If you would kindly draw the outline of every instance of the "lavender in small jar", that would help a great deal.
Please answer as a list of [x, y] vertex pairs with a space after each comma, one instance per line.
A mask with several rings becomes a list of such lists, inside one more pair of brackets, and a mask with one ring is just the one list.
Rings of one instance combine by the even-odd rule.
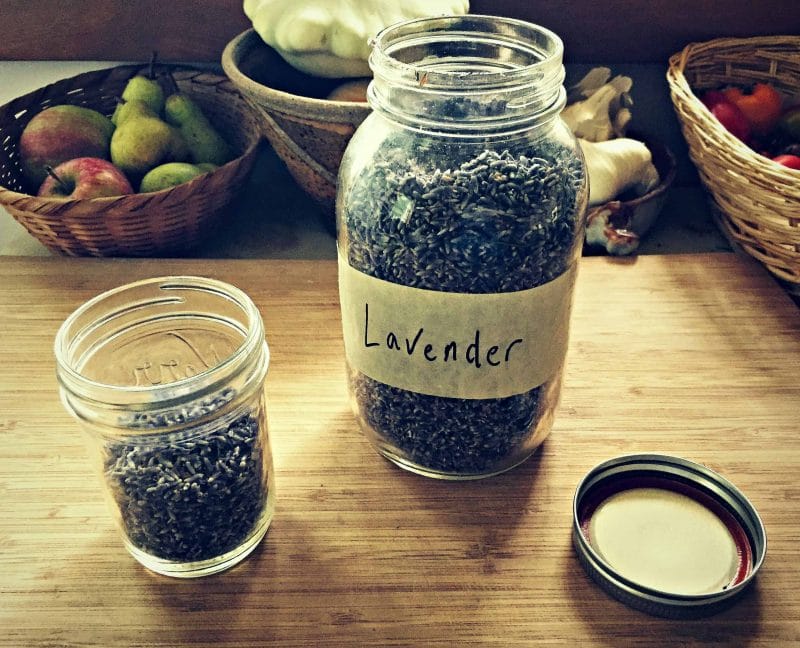
[[[266, 449], [261, 428], [267, 421], [258, 410], [238, 412], [208, 422], [209, 415], [228, 404], [236, 394], [228, 388], [214, 398], [207, 398], [189, 407], [153, 415], [136, 415], [128, 424], [130, 428], [153, 434], [107, 443], [104, 470], [109, 489], [117, 505], [128, 540], [136, 549], [165, 560], [192, 562], [206, 560], [233, 550], [253, 532], [265, 507], [269, 491], [268, 478], [264, 471]], [[184, 425], [180, 432], [158, 433], [162, 429], [177, 424]], [[198, 419], [206, 421], [198, 425], [192, 423]]]
[[270, 359], [259, 311], [246, 294], [231, 285], [201, 277], [161, 277], [128, 284], [102, 294], [77, 309], [60, 327], [55, 346], [61, 395], [65, 407], [79, 420], [94, 442], [96, 466], [127, 550], [148, 569], [172, 577], [196, 577], [215, 573], [235, 565], [252, 552], [267, 532], [274, 510], [274, 477], [267, 422], [264, 383]]

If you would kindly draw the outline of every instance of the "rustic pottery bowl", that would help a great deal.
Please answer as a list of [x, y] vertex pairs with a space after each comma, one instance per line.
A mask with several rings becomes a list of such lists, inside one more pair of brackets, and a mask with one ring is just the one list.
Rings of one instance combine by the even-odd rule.
[[641, 196], [629, 198], [623, 195], [612, 201], [588, 208], [586, 225], [586, 242], [589, 247], [604, 247], [607, 253], [614, 255], [629, 255], [637, 250], [642, 239], [656, 221], [666, 201], [669, 189], [673, 182], [676, 174], [676, 161], [674, 156], [664, 144], [651, 139], [630, 135], [635, 139], [643, 140], [652, 153], [653, 161], [660, 178], [659, 183], [647, 193]]
[[305, 74], [293, 68], [253, 30], [249, 29], [233, 39], [223, 51], [222, 64], [224, 71], [238, 89], [260, 109], [263, 117], [264, 134], [301, 188], [315, 200], [332, 218], [335, 210], [336, 184], [339, 165], [348, 142], [358, 126], [371, 111], [365, 102], [332, 101], [325, 98], [346, 80], [320, 78]]

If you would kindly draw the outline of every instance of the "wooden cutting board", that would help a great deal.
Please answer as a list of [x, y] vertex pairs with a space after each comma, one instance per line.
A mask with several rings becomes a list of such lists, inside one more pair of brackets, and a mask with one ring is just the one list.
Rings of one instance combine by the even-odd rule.
[[[275, 261], [0, 259], [0, 616], [0, 646], [195, 646], [436, 645], [693, 646], [800, 646], [800, 312], [756, 263], [730, 254], [624, 258], [588, 257], [581, 262], [562, 400], [551, 436], [531, 460], [502, 476], [475, 482], [447, 484], [406, 473], [379, 457], [360, 433], [348, 408], [334, 262]], [[66, 315], [96, 293], [134, 279], [163, 274], [202, 274], [228, 281], [247, 291], [262, 311], [272, 355], [267, 384], [270, 430], [277, 471], [277, 515], [264, 541], [246, 561], [229, 572], [183, 582], [151, 574], [125, 553], [105, 508], [80, 431], [59, 403], [54, 375], [53, 336]], [[753, 588], [731, 609], [703, 621], [672, 621], [645, 616], [606, 596], [582, 571], [570, 543], [572, 496], [581, 477], [596, 464], [619, 454], [641, 452], [672, 453], [707, 465], [737, 484], [760, 512], [768, 532], [768, 556]]]

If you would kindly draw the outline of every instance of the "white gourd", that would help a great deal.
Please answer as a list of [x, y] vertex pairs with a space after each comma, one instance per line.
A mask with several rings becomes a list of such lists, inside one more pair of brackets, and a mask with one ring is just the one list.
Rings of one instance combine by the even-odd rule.
[[369, 54], [369, 41], [383, 28], [402, 20], [439, 15], [463, 15], [469, 11], [469, 0], [244, 0], [244, 13], [251, 20], [254, 30], [292, 66], [311, 75], [334, 78], [370, 76], [367, 61]]

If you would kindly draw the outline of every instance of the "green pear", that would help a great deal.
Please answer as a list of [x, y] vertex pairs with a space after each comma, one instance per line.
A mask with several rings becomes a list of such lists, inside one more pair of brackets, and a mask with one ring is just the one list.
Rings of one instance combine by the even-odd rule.
[[171, 95], [166, 99], [164, 111], [167, 122], [179, 128], [191, 153], [191, 160], [195, 163], [209, 162], [218, 165], [224, 164], [233, 157], [229, 146], [209, 121], [200, 108], [190, 97], [182, 93], [176, 93]]
[[132, 117], [141, 117], [145, 116], [152, 117], [158, 117], [158, 113], [154, 111], [148, 103], [140, 99], [123, 99], [118, 103], [112, 116], [111, 120], [117, 127]]
[[120, 97], [125, 101], [139, 100], [148, 105], [155, 114], [161, 114], [164, 108], [164, 92], [157, 80], [140, 74], [131, 78], [127, 83]]
[[199, 163], [195, 165], [205, 173], [210, 173], [220, 167], [212, 163], [205, 162], [207, 163]]
[[174, 145], [174, 132], [167, 123], [157, 117], [149, 116], [132, 116], [117, 127], [111, 139], [110, 145], [111, 161], [127, 175], [136, 177], [145, 174], [151, 169], [165, 161], [169, 156]]
[[[123, 124], [130, 119], [140, 117], [146, 117], [159, 118], [149, 105], [140, 100], [135, 100], [124, 101], [118, 104], [112, 119], [119, 126]], [[168, 124], [170, 132], [170, 141], [165, 161], [188, 161], [190, 158], [190, 152], [179, 128]]]
[[139, 191], [143, 193], [159, 191], [184, 183], [204, 173], [204, 171], [197, 166], [189, 163], [181, 162], [169, 162], [157, 166], [149, 171], [142, 179]]

